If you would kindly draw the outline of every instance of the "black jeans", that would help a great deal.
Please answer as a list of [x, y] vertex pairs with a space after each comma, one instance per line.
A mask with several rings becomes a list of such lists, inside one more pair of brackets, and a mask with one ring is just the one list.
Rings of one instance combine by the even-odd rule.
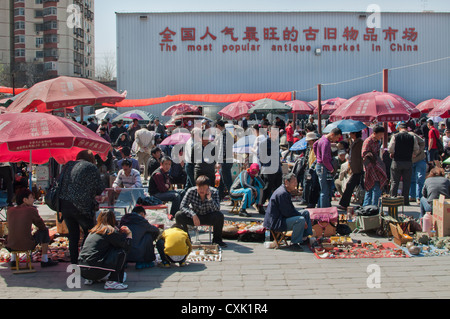
[[354, 189], [360, 184], [363, 176], [363, 173], [355, 173], [357, 174], [352, 174], [347, 184], [344, 192], [339, 203], [340, 206], [347, 207], [350, 205], [351, 200]]
[[79, 250], [80, 230], [80, 226], [84, 234], [84, 237], [81, 246], [83, 245], [89, 233], [89, 231], [95, 224], [95, 216], [93, 213], [91, 218], [86, 215], [87, 214], [83, 214], [70, 202], [65, 200], [61, 200], [61, 211], [68, 230], [69, 248], [71, 263], [76, 265], [78, 262]]
[[[213, 226], [213, 242], [222, 242], [222, 233], [224, 222], [224, 217], [223, 212], [217, 211], [213, 212], [203, 215], [197, 215], [200, 221], [201, 225], [208, 225]], [[183, 227], [183, 228], [188, 233], [187, 225], [194, 225], [192, 217], [189, 216], [181, 211], [179, 211], [175, 216], [176, 223]]]
[[400, 161], [393, 161], [391, 165], [391, 183], [390, 196], [395, 198], [398, 194], [398, 191], [400, 179], [403, 181], [402, 194], [404, 198], [404, 204], [409, 206], [409, 194], [411, 182], [412, 168], [412, 162]]
[[263, 191], [263, 195], [261, 203], [263, 205], [270, 198], [272, 194], [282, 183], [282, 173], [283, 172], [279, 171], [277, 173], [271, 174], [262, 174], [262, 180], [264, 181], [265, 185]]

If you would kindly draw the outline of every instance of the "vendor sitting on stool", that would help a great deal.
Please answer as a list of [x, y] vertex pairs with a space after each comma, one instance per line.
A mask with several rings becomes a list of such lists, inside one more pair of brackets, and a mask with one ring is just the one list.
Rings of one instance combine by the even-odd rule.
[[292, 238], [291, 236], [292, 249], [296, 251], [304, 251], [300, 245], [307, 239], [307, 236], [312, 235], [312, 228], [309, 213], [307, 210], [299, 211], [294, 207], [290, 193], [297, 187], [297, 178], [293, 173], [289, 173], [283, 176], [283, 183], [272, 195], [269, 201], [264, 220], [264, 227], [275, 232], [283, 232], [292, 230]]
[[[16, 195], [16, 202], [18, 206], [8, 208], [7, 213], [8, 231], [7, 248], [12, 251], [23, 251], [34, 250], [37, 244], [41, 244], [42, 250], [41, 267], [47, 267], [57, 265], [58, 263], [48, 259], [48, 245], [50, 241], [49, 233], [48, 229], [39, 214], [37, 208], [33, 206], [35, 198], [32, 192], [29, 189], [25, 188], [19, 191]], [[15, 267], [15, 255], [11, 254], [11, 266]], [[31, 229], [32, 225], [35, 225], [38, 229], [33, 235]]]
[[230, 192], [231, 198], [242, 198], [242, 204], [239, 216], [249, 217], [250, 216], [245, 209], [252, 207], [251, 206], [256, 203], [260, 214], [264, 215], [264, 211], [262, 205], [262, 193], [265, 185], [261, 178], [258, 176], [260, 169], [258, 163], [253, 163], [249, 169], [242, 171], [239, 175], [235, 180], [231, 188]]

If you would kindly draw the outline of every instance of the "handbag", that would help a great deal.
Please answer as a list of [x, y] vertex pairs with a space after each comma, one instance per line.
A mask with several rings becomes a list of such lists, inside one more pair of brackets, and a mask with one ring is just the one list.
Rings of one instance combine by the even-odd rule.
[[58, 179], [48, 190], [45, 196], [45, 202], [48, 207], [52, 210], [58, 212], [60, 211], [60, 202], [59, 198], [60, 194], [61, 186], [65, 169], [63, 171], [58, 178]]

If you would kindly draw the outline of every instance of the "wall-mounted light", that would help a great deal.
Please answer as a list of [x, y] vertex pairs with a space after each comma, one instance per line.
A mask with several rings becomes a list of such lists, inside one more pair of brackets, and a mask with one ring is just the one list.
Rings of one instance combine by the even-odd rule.
[[315, 50], [315, 54], [316, 56], [320, 56], [322, 52], [321, 48], [316, 48]]

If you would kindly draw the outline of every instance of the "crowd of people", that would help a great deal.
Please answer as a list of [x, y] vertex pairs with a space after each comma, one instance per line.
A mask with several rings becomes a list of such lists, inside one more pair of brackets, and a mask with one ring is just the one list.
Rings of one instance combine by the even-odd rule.
[[[106, 279], [105, 289], [126, 289], [124, 268], [128, 262], [135, 262], [137, 270], [154, 266], [156, 248], [161, 258], [161, 266], [168, 267], [175, 262], [184, 267], [186, 258], [192, 249], [188, 233], [188, 226], [209, 225], [213, 227], [213, 243], [227, 247], [222, 238], [224, 219], [220, 203], [226, 200], [240, 201], [239, 216], [250, 217], [248, 209], [254, 206], [258, 214], [264, 216], [264, 227], [277, 231], [293, 230], [292, 248], [298, 250], [312, 232], [308, 208], [330, 208], [334, 199], [339, 199], [338, 208], [345, 211], [351, 204], [352, 200], [363, 206], [378, 205], [383, 192], [392, 197], [402, 195], [406, 206], [412, 201], [420, 203], [422, 214], [432, 211], [432, 200], [442, 195], [450, 199], [450, 183], [441, 162], [450, 156], [450, 125], [437, 128], [431, 119], [388, 124], [388, 133], [382, 125], [371, 125], [362, 131], [345, 134], [338, 128], [320, 136], [313, 116], [304, 126], [289, 119], [286, 123], [278, 116], [272, 124], [265, 118], [249, 127], [246, 118], [240, 125], [256, 137], [236, 178], [232, 178], [231, 170], [236, 161], [231, 147], [237, 140], [236, 134], [227, 128], [227, 121], [204, 122], [190, 130], [191, 137], [180, 149], [160, 144], [164, 139], [182, 128], [182, 123], [176, 123], [176, 130], [169, 130], [157, 119], [144, 126], [135, 120], [127, 126], [121, 121], [110, 123], [106, 119], [97, 124], [92, 117], [85, 126], [112, 144], [112, 149], [106, 160], [88, 151], [81, 151], [76, 160], [65, 164], [62, 170], [60, 210], [69, 232], [70, 263], [81, 266], [81, 273], [88, 283]], [[101, 211], [95, 219], [99, 209], [96, 199], [107, 187], [119, 193], [122, 188], [145, 188], [149, 195], [171, 206], [169, 216], [175, 223], [173, 227], [162, 231], [146, 222], [144, 208], [138, 205], [117, 223], [113, 211]], [[48, 241], [48, 231], [33, 206], [32, 195], [26, 187], [16, 190], [16, 206], [8, 210], [8, 220], [11, 224], [9, 247], [13, 250], [30, 249], [39, 242], [44, 249]], [[292, 195], [300, 190], [303, 209], [299, 210], [292, 204]], [[24, 229], [34, 223], [40, 230], [35, 237], [30, 237]], [[291, 147], [303, 138], [307, 148], [292, 152]], [[3, 184], [11, 177], [3, 172], [7, 162], [0, 166]], [[30, 216], [17, 222], [12, 215], [19, 216], [19, 211]], [[16, 236], [26, 236], [28, 242], [16, 244]], [[44, 253], [43, 266], [53, 266]], [[80, 228], [84, 235], [79, 251]], [[388, 134], [387, 148], [381, 144]], [[283, 175], [283, 166], [289, 167]]]

